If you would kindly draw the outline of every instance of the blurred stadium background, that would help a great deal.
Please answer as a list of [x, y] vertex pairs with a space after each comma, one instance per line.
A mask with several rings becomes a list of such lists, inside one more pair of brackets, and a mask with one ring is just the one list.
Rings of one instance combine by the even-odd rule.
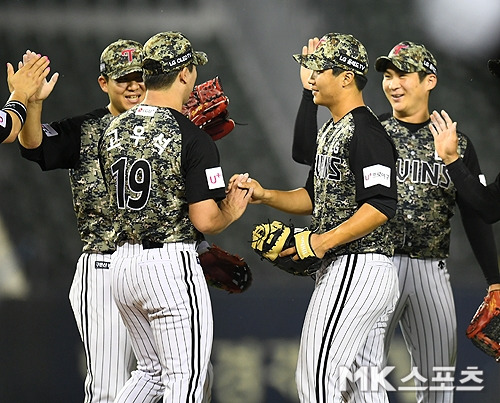
[[[230, 116], [239, 124], [231, 135], [218, 142], [226, 178], [237, 172], [249, 172], [266, 186], [285, 189], [302, 186], [308, 170], [290, 159], [294, 119], [301, 95], [298, 67], [290, 55], [299, 52], [309, 37], [331, 32], [352, 33], [367, 46], [371, 63], [365, 100], [377, 114], [390, 110], [381, 90], [381, 75], [373, 70], [373, 61], [403, 39], [425, 43], [439, 61], [439, 84], [431, 97], [431, 109], [446, 109], [473, 141], [488, 181], [492, 181], [499, 171], [500, 82], [493, 79], [485, 67], [488, 59], [500, 56], [500, 3], [496, 0], [459, 1], [445, 0], [312, 1], [304, 0], [13, 0], [2, 3], [0, 15], [0, 61], [16, 63], [27, 48], [50, 56], [52, 70], [62, 74], [54, 92], [44, 106], [44, 122], [75, 115], [107, 104], [107, 99], [97, 85], [99, 56], [104, 46], [121, 37], [143, 42], [159, 31], [178, 30], [186, 34], [196, 48], [207, 52], [210, 62], [199, 70], [199, 83], [218, 75], [230, 100]], [[21, 158], [16, 143], [0, 147], [0, 402], [32, 402], [51, 403], [83, 401], [83, 360], [81, 346], [67, 296], [81, 246], [75, 225], [67, 171], [41, 172], [36, 165]], [[262, 206], [250, 206], [243, 218], [222, 234], [208, 240], [246, 258], [253, 270], [254, 283], [244, 295], [229, 295], [211, 288], [214, 308], [215, 338], [212, 356], [216, 375], [213, 392], [213, 403], [264, 403], [297, 402], [294, 374], [301, 324], [313, 286], [311, 279], [291, 277], [260, 261], [248, 247], [252, 225], [270, 219], [292, 220], [298, 225], [307, 225], [307, 217], [290, 217]], [[459, 342], [456, 385], [468, 367], [479, 367], [481, 378], [482, 391], [456, 392], [456, 402], [498, 402], [500, 372], [496, 363], [471, 345], [464, 335], [465, 328], [485, 294], [485, 282], [468, 245], [457, 213], [453, 223], [452, 249], [449, 264], [457, 307]], [[411, 372], [400, 336], [396, 336], [391, 361], [396, 368], [389, 381], [397, 388], [399, 380]], [[413, 401], [411, 393], [392, 392], [390, 401], [400, 403]], [[0, 70], [0, 98], [8, 99], [5, 69]], [[499, 245], [499, 224], [494, 227]]]

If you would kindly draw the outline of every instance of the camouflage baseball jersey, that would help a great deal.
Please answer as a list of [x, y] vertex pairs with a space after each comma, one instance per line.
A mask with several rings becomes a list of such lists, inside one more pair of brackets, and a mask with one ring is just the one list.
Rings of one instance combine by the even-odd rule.
[[113, 241], [113, 228], [111, 223], [110, 208], [108, 201], [107, 192], [100, 168], [98, 156], [98, 143], [100, 137], [113, 117], [110, 113], [99, 119], [90, 119], [83, 122], [81, 128], [82, 135], [81, 140], [79, 161], [75, 168], [70, 169], [69, 173], [73, 197], [73, 201], [79, 232], [84, 243], [83, 252], [109, 252], [115, 249]]
[[[394, 176], [395, 152], [392, 144], [377, 119], [367, 107], [361, 107], [352, 111], [334, 124], [331, 118], [318, 132], [316, 160], [314, 166], [314, 205], [311, 230], [320, 233], [329, 231], [348, 219], [355, 213], [361, 200], [365, 202], [372, 197], [382, 196], [396, 199], [396, 188]], [[329, 251], [327, 255], [339, 255], [355, 253], [379, 253], [392, 257], [393, 251], [392, 237], [387, 226], [383, 225], [362, 238]], [[383, 181], [384, 185], [367, 183], [362, 172], [375, 166], [383, 166], [388, 169], [376, 171], [387, 175]]]
[[72, 188], [73, 202], [79, 234], [83, 244], [83, 252], [100, 253], [112, 253], [115, 248], [111, 237], [113, 231], [109, 211], [107, 193], [101, 173], [98, 158], [98, 141], [112, 117], [107, 108], [101, 108], [86, 114], [42, 125], [43, 133], [43, 142], [37, 149], [31, 150], [21, 148], [21, 155], [30, 160], [37, 162], [44, 171], [61, 168], [69, 170], [70, 180]]
[[[398, 197], [398, 207], [396, 215], [388, 224], [394, 232], [396, 253], [406, 254], [415, 258], [444, 258], [448, 256], [450, 244], [450, 220], [455, 211], [456, 190], [441, 159], [436, 159], [433, 138], [427, 123], [422, 124], [418, 131], [412, 132], [394, 117], [390, 117], [380, 121], [395, 143], [399, 154], [397, 165]], [[467, 138], [459, 133], [459, 151], [462, 156], [467, 146]]]
[[[122, 114], [111, 123], [103, 137], [100, 151], [106, 181], [109, 186], [110, 196], [113, 205], [117, 244], [124, 241], [139, 242], [145, 239], [156, 242], [166, 243], [198, 240], [201, 236], [189, 219], [188, 210], [189, 197], [186, 182], [187, 170], [193, 167], [207, 153], [217, 167], [219, 160], [215, 145], [208, 136], [178, 112], [167, 108], [139, 105]], [[194, 161], [187, 161], [183, 154], [185, 135], [178, 121], [196, 131], [193, 141], [204, 142]], [[210, 198], [212, 193], [216, 198], [223, 198], [225, 194], [224, 187], [214, 190], [207, 190], [200, 200]], [[204, 178], [206, 170], [211, 168], [208, 163], [200, 172]]]

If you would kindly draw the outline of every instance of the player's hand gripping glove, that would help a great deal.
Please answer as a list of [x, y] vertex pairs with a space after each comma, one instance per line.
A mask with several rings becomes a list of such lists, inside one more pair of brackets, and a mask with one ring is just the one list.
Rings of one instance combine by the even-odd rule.
[[250, 287], [252, 280], [252, 274], [250, 269], [244, 259], [236, 255], [233, 255], [225, 251], [214, 244], [211, 247], [206, 241], [202, 241], [197, 248], [198, 255], [207, 283], [211, 286], [233, 293], [241, 293]]
[[[295, 275], [304, 276], [309, 276], [315, 273], [319, 268], [321, 260], [317, 258], [310, 245], [310, 241], [311, 231], [304, 229], [296, 229], [293, 225], [287, 226], [283, 223], [275, 220], [274, 222], [260, 224], [255, 227], [252, 233], [252, 240], [251, 245], [255, 252], [264, 259], [272, 263], [282, 270]], [[278, 256], [281, 251], [291, 247], [295, 247], [300, 259], [296, 261], [292, 260], [293, 255], [282, 257]]]
[[196, 125], [209, 134], [214, 140], [218, 140], [225, 136], [235, 128], [235, 122], [229, 116], [227, 108], [230, 99], [225, 95], [218, 76], [194, 87], [187, 102], [182, 106], [182, 113], [192, 121]]
[[488, 293], [472, 319], [466, 331], [466, 335], [471, 340], [474, 345], [489, 355], [495, 358], [496, 362], [500, 362], [500, 290], [495, 290]]

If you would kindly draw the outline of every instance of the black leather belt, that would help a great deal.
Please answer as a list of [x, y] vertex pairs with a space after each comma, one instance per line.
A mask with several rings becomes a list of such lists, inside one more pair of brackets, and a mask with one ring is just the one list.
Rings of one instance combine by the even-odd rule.
[[151, 241], [147, 239], [145, 239], [141, 242], [144, 249], [149, 249], [162, 248], [164, 244], [160, 242]]

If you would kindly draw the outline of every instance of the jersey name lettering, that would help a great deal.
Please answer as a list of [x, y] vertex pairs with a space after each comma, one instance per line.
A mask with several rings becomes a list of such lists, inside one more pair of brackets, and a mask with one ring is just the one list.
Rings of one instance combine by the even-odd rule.
[[319, 178], [324, 179], [337, 181], [341, 179], [341, 173], [338, 167], [341, 163], [341, 158], [325, 155], [317, 155], [316, 158], [315, 169], [315, 173]]
[[438, 162], [432, 163], [426, 162], [428, 161], [403, 159], [399, 158], [396, 163], [396, 173], [398, 182], [405, 182], [409, 177], [412, 183], [417, 183], [430, 184], [444, 188], [448, 188], [451, 182], [451, 180], [444, 164]]

